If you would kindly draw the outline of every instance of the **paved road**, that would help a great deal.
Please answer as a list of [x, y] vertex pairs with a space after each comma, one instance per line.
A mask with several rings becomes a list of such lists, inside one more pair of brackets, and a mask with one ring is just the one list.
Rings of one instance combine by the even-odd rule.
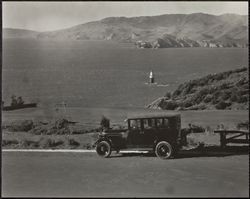
[[165, 196], [163, 197], [179, 196], [249, 196], [248, 185], [249, 168], [249, 155], [236, 155], [221, 157], [189, 157], [185, 155], [178, 159], [162, 160], [152, 156], [135, 154], [131, 155], [116, 156], [108, 159], [104, 159], [97, 157], [95, 153], [60, 153], [18, 152], [2, 152], [2, 196], [9, 197], [23, 196], [49, 197], [75, 197], [79, 196], [84, 197], [90, 196], [121, 197], [130, 197]]

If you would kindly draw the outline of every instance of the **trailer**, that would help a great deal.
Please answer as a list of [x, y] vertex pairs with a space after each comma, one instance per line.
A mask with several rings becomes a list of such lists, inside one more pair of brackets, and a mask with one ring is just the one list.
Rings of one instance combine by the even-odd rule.
[[249, 144], [249, 130], [215, 130], [214, 133], [216, 133], [220, 134], [220, 144], [222, 148], [227, 147], [225, 146], [229, 143], [244, 144]]

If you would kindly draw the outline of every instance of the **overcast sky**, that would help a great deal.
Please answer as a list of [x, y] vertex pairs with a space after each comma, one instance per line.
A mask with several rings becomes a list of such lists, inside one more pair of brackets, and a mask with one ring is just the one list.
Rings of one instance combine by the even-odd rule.
[[226, 13], [232, 13], [244, 15], [248, 14], [248, 1], [236, 2], [169, 2], [134, 2], [129, 2], [3, 2], [2, 6], [3, 22], [3, 27], [19, 28], [40, 31], [45, 31], [65, 28], [88, 22], [102, 19], [106, 17], [117, 16], [133, 17], [134, 16], [149, 16], [165, 14], [185, 14], [201, 12], [211, 14], [218, 15]]

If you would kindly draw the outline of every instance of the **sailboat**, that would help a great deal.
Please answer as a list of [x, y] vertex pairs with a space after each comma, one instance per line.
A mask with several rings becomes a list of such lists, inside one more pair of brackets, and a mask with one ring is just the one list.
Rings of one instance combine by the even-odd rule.
[[149, 83], [152, 84], [154, 83], [154, 75], [152, 70], [151, 69], [149, 76]]
[[144, 84], [151, 85], [156, 85], [158, 87], [166, 87], [170, 85], [168, 84], [160, 84], [156, 82], [155, 81], [155, 77], [153, 71], [151, 70], [149, 74], [149, 81]]
[[149, 81], [144, 84], [152, 85], [156, 85], [158, 83], [154, 81], [156, 80], [155, 79], [153, 71], [151, 70], [149, 74]]

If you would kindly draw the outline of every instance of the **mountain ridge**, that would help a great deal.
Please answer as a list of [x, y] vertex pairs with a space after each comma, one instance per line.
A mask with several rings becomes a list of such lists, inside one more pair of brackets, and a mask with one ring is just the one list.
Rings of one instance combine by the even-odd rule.
[[[39, 32], [31, 34], [34, 37], [40, 39], [48, 39], [91, 40], [112, 40], [120, 42], [126, 42], [135, 43], [139, 41], [150, 43], [151, 45], [159, 39], [163, 39], [167, 35], [175, 36], [176, 40], [186, 38], [192, 41], [192, 43], [205, 41], [216, 44], [215, 47], [244, 47], [248, 46], [248, 16], [246, 15], [229, 14], [215, 15], [200, 13], [193, 13], [191, 14], [167, 14], [155, 16], [122, 17], [108, 17], [97, 21], [93, 21], [63, 29], [52, 31]], [[4, 38], [8, 37], [9, 34], [4, 29], [3, 34]], [[180, 43], [177, 47], [195, 47], [191, 45], [182, 46]], [[170, 45], [166, 46], [162, 45], [157, 47], [176, 47]], [[211, 47], [204, 45], [199, 45], [205, 47]]]

